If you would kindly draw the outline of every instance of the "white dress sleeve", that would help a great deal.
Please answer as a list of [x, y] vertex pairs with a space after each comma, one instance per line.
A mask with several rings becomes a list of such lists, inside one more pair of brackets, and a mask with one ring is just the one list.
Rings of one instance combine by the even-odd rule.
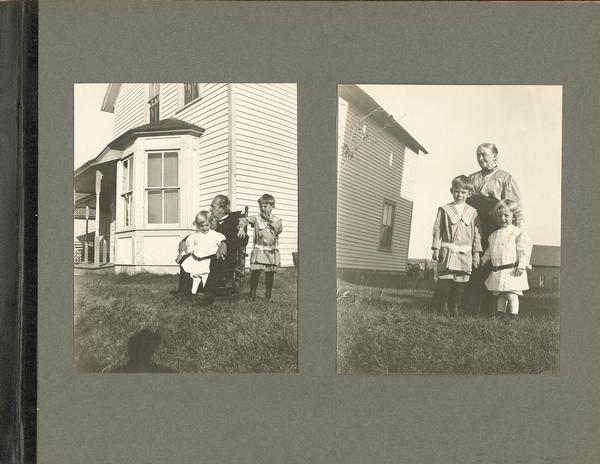
[[524, 231], [520, 231], [516, 237], [517, 260], [519, 268], [526, 268], [529, 264], [530, 259], [532, 251], [532, 243], [529, 237]]
[[195, 235], [195, 233], [191, 233], [186, 239], [186, 253], [192, 253], [194, 249]]
[[218, 246], [222, 241], [226, 240], [226, 238], [224, 234], [220, 233], [215, 231], [215, 241]]

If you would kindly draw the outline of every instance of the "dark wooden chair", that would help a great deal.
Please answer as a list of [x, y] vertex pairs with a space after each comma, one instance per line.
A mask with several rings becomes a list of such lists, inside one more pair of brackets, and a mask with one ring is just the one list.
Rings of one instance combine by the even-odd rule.
[[[227, 261], [231, 264], [231, 268], [221, 283], [218, 291], [217, 296], [229, 296], [240, 293], [243, 283], [243, 279], [246, 273], [246, 268], [247, 246], [249, 238], [247, 234], [247, 227], [245, 227], [246, 237], [242, 245], [239, 249], [232, 251], [228, 253]], [[243, 211], [234, 211], [229, 214], [237, 218], [244, 218], [248, 217], [248, 212], [249, 208], [246, 206]]]

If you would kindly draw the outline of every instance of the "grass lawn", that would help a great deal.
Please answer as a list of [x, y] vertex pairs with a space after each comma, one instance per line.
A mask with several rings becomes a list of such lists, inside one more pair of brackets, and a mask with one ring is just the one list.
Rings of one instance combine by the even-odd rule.
[[430, 312], [428, 308], [432, 290], [408, 290], [378, 289], [342, 284], [338, 290], [338, 373], [454, 373], [477, 374], [512, 373], [559, 373], [559, 298], [557, 294], [526, 292], [520, 303], [520, 313], [517, 318], [509, 321], [467, 316], [452, 318], [444, 314]]
[[[75, 366], [81, 372], [98, 372], [127, 362], [127, 340], [142, 329], [149, 329], [159, 334], [162, 340], [153, 360], [157, 364], [168, 367], [178, 372], [297, 372], [297, 300], [296, 269], [284, 269], [275, 275], [272, 300], [267, 302], [259, 298], [254, 302], [246, 301], [242, 296], [234, 300], [219, 298], [211, 307], [200, 307], [189, 299], [171, 295], [170, 291], [177, 288], [178, 276], [145, 274], [129, 275], [75, 275]], [[264, 287], [264, 274], [258, 287], [258, 294], [262, 295]], [[247, 293], [249, 277], [245, 277], [243, 292]]]

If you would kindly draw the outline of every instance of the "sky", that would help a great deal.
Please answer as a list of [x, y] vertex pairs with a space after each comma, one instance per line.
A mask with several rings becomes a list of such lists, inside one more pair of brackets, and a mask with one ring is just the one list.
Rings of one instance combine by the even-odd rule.
[[101, 111], [101, 106], [108, 84], [89, 84], [75, 84], [74, 89], [74, 168], [76, 169], [90, 159], [95, 158], [112, 139], [114, 114]]
[[481, 143], [495, 143], [499, 151], [498, 166], [512, 174], [521, 189], [524, 217], [523, 229], [530, 235], [534, 244], [547, 245], [560, 245], [562, 113], [562, 86], [466, 86], [360, 85], [363, 89], [420, 143], [429, 153], [418, 157], [417, 176], [409, 250], [409, 258], [429, 258], [433, 223], [438, 206], [453, 201], [449, 190], [452, 177], [462, 174], [468, 175], [480, 169], [476, 159], [476, 147]]
[[[430, 256], [431, 232], [437, 207], [452, 200], [449, 190], [451, 179], [460, 174], [468, 174], [479, 170], [475, 155], [477, 145], [484, 142], [494, 142], [499, 150], [499, 167], [511, 173], [517, 181], [522, 192], [525, 221], [523, 227], [530, 235], [535, 244], [560, 246], [562, 88], [558, 86], [432, 86], [394, 85], [360, 85], [363, 89], [402, 125], [430, 154], [418, 156], [416, 185], [409, 251], [410, 258], [425, 258]], [[86, 84], [74, 85], [74, 167], [77, 168], [90, 159], [95, 158], [113, 138], [113, 114], [100, 111], [107, 84]]]
[[[87, 161], [96, 157], [113, 138], [113, 129], [114, 113], [101, 112], [101, 106], [108, 84], [75, 84], [74, 89], [74, 169], [78, 168]], [[85, 233], [85, 220], [74, 220], [74, 237]], [[89, 231], [95, 230], [94, 220], [89, 222]]]

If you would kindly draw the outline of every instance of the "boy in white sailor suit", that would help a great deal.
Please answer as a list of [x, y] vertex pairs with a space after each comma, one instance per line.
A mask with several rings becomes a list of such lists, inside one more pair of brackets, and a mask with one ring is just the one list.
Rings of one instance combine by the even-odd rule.
[[472, 269], [479, 267], [480, 255], [482, 251], [479, 219], [476, 210], [465, 202], [472, 193], [473, 189], [473, 183], [467, 176], [459, 175], [452, 180], [450, 191], [454, 201], [438, 208], [437, 214], [433, 230], [432, 253], [432, 259], [438, 262], [438, 279], [434, 295], [434, 305], [441, 310], [448, 310], [451, 316], [456, 316], [461, 305], [464, 286], [469, 280]]

